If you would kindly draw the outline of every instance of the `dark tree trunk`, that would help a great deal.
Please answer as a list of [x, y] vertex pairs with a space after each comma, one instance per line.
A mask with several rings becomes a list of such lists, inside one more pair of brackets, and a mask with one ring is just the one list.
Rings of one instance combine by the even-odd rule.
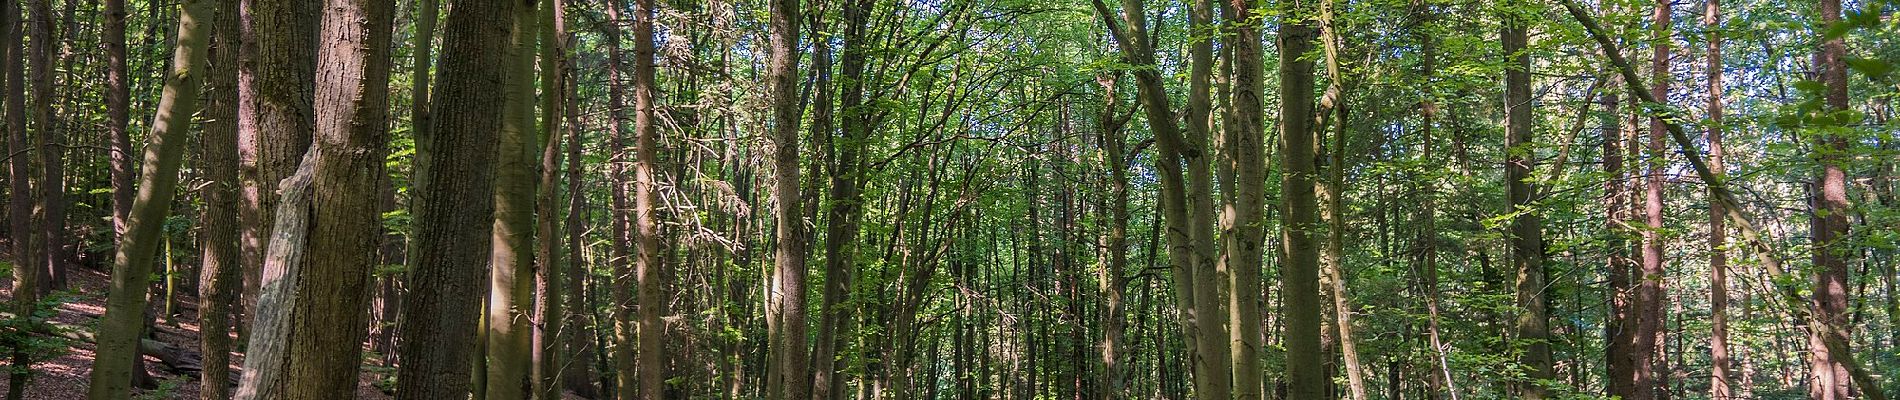
[[1510, 226], [1511, 260], [1516, 272], [1516, 305], [1520, 311], [1515, 327], [1516, 339], [1526, 347], [1518, 359], [1527, 369], [1525, 379], [1510, 382], [1512, 393], [1518, 398], [1535, 400], [1548, 397], [1542, 381], [1553, 378], [1551, 349], [1548, 340], [1550, 335], [1545, 284], [1543, 237], [1540, 214], [1534, 208], [1536, 186], [1531, 180], [1535, 166], [1531, 93], [1530, 58], [1526, 51], [1528, 43], [1528, 23], [1514, 16], [1507, 16], [1501, 36], [1503, 50], [1509, 59], [1505, 77], [1506, 141], [1506, 168], [1507, 190], [1512, 209], [1507, 211], [1516, 214]]
[[212, 26], [206, 99], [198, 162], [209, 185], [203, 191], [204, 206], [201, 225], [203, 253], [199, 282], [199, 317], [201, 348], [204, 368], [201, 377], [200, 398], [204, 400], [225, 400], [231, 397], [230, 379], [232, 312], [241, 285], [238, 213], [238, 176], [237, 114], [238, 110], [237, 65], [239, 16], [235, 2], [221, 2]]

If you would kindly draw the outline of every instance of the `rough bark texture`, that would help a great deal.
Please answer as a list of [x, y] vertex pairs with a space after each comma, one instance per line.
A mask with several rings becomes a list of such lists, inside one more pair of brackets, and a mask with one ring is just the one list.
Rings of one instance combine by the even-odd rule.
[[770, 0], [768, 81], [771, 99], [773, 156], [775, 168], [773, 195], [775, 200], [776, 250], [768, 301], [767, 318], [770, 339], [768, 359], [772, 364], [769, 368], [766, 398], [773, 400], [803, 399], [809, 397], [810, 362], [806, 347], [806, 239], [799, 188], [798, 126], [800, 117], [796, 70], [799, 57], [799, 20], [801, 16], [798, 0]]
[[[59, 129], [54, 126], [53, 105], [56, 100], [53, 82], [53, 51], [59, 39], [54, 34], [54, 17], [50, 0], [30, 0], [31, 44], [29, 59], [31, 70], [32, 111], [33, 145], [37, 148], [38, 180], [33, 187], [37, 192], [31, 196], [17, 196], [12, 198], [15, 202], [31, 198], [38, 204], [34, 220], [40, 235], [36, 240], [37, 253], [33, 264], [38, 270], [35, 296], [61, 287], [69, 257], [65, 248], [66, 225], [65, 216], [64, 152], [66, 144]], [[17, 150], [24, 147], [12, 147]]]
[[613, 393], [618, 400], [632, 400], [637, 393], [628, 389], [636, 386], [636, 359], [637, 335], [633, 312], [635, 282], [632, 267], [631, 207], [628, 200], [630, 186], [626, 172], [627, 154], [625, 89], [622, 76], [621, 17], [622, 0], [608, 0], [609, 8], [604, 12], [612, 23], [603, 25], [608, 57], [607, 70], [609, 152], [608, 179], [612, 186], [610, 207], [611, 231], [611, 255], [608, 259], [613, 277], [612, 294], [613, 304], [621, 305], [611, 309], [615, 333], [611, 355], [614, 378]]
[[196, 113], [207, 57], [205, 51], [215, 10], [211, 0], [190, 0], [183, 4], [171, 72], [167, 77], [148, 139], [140, 175], [138, 192], [128, 219], [128, 229], [115, 252], [111, 286], [105, 315], [102, 320], [94, 366], [90, 374], [89, 400], [126, 399], [130, 397], [133, 361], [136, 356], [146, 303], [146, 295], [154, 256], [162, 237], [162, 229], [176, 191], [176, 185], [191, 116]]
[[1534, 207], [1536, 188], [1532, 175], [1535, 159], [1532, 129], [1530, 58], [1526, 50], [1528, 42], [1528, 25], [1517, 16], [1507, 16], [1501, 36], [1503, 50], [1509, 60], [1505, 79], [1506, 139], [1506, 168], [1507, 190], [1513, 216], [1510, 229], [1511, 258], [1516, 274], [1516, 305], [1520, 311], [1515, 326], [1516, 346], [1523, 346], [1518, 360], [1526, 369], [1524, 379], [1510, 382], [1512, 394], [1521, 399], [1542, 399], [1547, 397], [1547, 391], [1539, 381], [1553, 378], [1546, 291], [1541, 216]]
[[1109, 189], [1107, 208], [1109, 222], [1103, 234], [1102, 245], [1107, 253], [1099, 282], [1104, 299], [1101, 319], [1103, 334], [1100, 349], [1101, 367], [1095, 389], [1108, 400], [1118, 400], [1126, 397], [1123, 389], [1127, 384], [1124, 374], [1124, 346], [1126, 307], [1124, 303], [1126, 283], [1123, 277], [1128, 262], [1129, 194], [1129, 180], [1127, 143], [1123, 129], [1126, 119], [1116, 119], [1117, 101], [1115, 86], [1120, 73], [1096, 78], [1102, 86], [1104, 107], [1098, 119]]
[[538, 17], [537, 0], [506, 0], [518, 3], [512, 15], [513, 29], [506, 64], [506, 77], [500, 88], [506, 98], [494, 175], [494, 219], [490, 281], [486, 314], [486, 384], [478, 386], [487, 399], [523, 399], [531, 387], [534, 286], [533, 260], [535, 191], [537, 175], [534, 72]]
[[202, 216], [203, 258], [200, 273], [199, 297], [202, 301], [199, 316], [201, 350], [204, 368], [200, 382], [216, 382], [201, 385], [200, 396], [201, 400], [225, 400], [231, 397], [229, 365], [232, 345], [229, 333], [233, 326], [232, 311], [241, 287], [238, 212], [238, 156], [237, 131], [238, 93], [237, 83], [238, 17], [236, 2], [221, 2], [212, 28], [204, 116], [201, 134], [198, 164], [208, 184], [203, 191], [204, 207]]
[[279, 184], [280, 193], [277, 216], [273, 223], [260, 275], [261, 289], [245, 352], [243, 371], [234, 398], [241, 400], [266, 400], [287, 396], [287, 374], [291, 362], [289, 337], [292, 329], [292, 307], [300, 293], [297, 289], [304, 274], [299, 273], [309, 237], [311, 182], [315, 169], [314, 153], [309, 153], [299, 165], [299, 169]]
[[1345, 171], [1350, 167], [1344, 162], [1348, 137], [1347, 118], [1348, 114], [1344, 93], [1345, 78], [1341, 71], [1340, 50], [1342, 40], [1334, 13], [1337, 0], [1327, 0], [1320, 5], [1319, 21], [1321, 25], [1322, 42], [1328, 86], [1322, 97], [1318, 119], [1327, 122], [1318, 126], [1317, 130], [1332, 129], [1331, 136], [1316, 134], [1316, 137], [1331, 137], [1332, 143], [1326, 146], [1326, 180], [1319, 188], [1321, 219], [1328, 227], [1326, 240], [1321, 257], [1323, 287], [1331, 301], [1333, 316], [1332, 325], [1347, 378], [1347, 394], [1354, 400], [1367, 400], [1364, 372], [1353, 330], [1352, 316], [1353, 310], [1346, 288], [1344, 258], [1344, 236], [1347, 226], [1344, 215]]
[[[633, 117], [636, 152], [633, 165], [634, 241], [638, 254], [634, 262], [634, 272], [638, 287], [639, 326], [638, 330], [639, 398], [646, 400], [661, 400], [665, 392], [666, 358], [664, 317], [668, 309], [662, 292], [666, 284], [661, 280], [668, 275], [660, 239], [659, 202], [660, 182], [657, 177], [658, 155], [662, 150], [657, 144], [658, 124], [656, 97], [658, 91], [655, 75], [656, 49], [654, 35], [656, 8], [653, 0], [635, 0], [632, 30], [634, 38], [633, 99], [634, 113]], [[803, 339], [796, 342], [802, 347]], [[803, 258], [802, 250], [797, 256]]]
[[314, 107], [315, 166], [310, 203], [307, 250], [292, 290], [299, 291], [290, 304], [289, 358], [285, 396], [272, 399], [336, 399], [354, 396], [361, 349], [369, 323], [366, 314], [371, 273], [377, 266], [381, 235], [380, 204], [374, 195], [383, 176], [387, 141], [389, 57], [394, 0], [328, 0], [324, 6]]
[[106, 54], [106, 86], [104, 96], [106, 107], [107, 134], [110, 162], [109, 170], [113, 209], [112, 221], [115, 234], [124, 234], [126, 226], [126, 218], [130, 211], [134, 190], [133, 186], [132, 146], [128, 129], [130, 96], [126, 60], [126, 40], [125, 36], [126, 20], [125, 0], [105, 0], [103, 12], [105, 19], [101, 35]]
[[[38, 257], [41, 247], [36, 244], [41, 233], [34, 231], [34, 213], [35, 205], [32, 181], [36, 178], [32, 162], [33, 158], [22, 154], [7, 160], [9, 193], [8, 220], [9, 238], [12, 242], [13, 298], [10, 306], [16, 316], [31, 316], [38, 300], [40, 277], [38, 269], [16, 267], [39, 265]], [[29, 140], [27, 127], [24, 43], [19, 1], [9, 1], [0, 7], [4, 7], [4, 39], [6, 68], [5, 121], [7, 148], [12, 152], [27, 148]], [[28, 368], [9, 368], [7, 399], [22, 399], [33, 372]], [[16, 349], [8, 354], [13, 365], [26, 366], [31, 363], [31, 354], [21, 349]]]
[[506, 98], [493, 88], [507, 79], [506, 60], [513, 26], [510, 21], [518, 1], [453, 1], [445, 26], [442, 61], [435, 94], [431, 102], [432, 127], [419, 136], [412, 217], [409, 280], [411, 295], [403, 302], [399, 356], [397, 400], [461, 398], [469, 394], [469, 368], [473, 347], [489, 256], [494, 207], [493, 200], [494, 165]]
[[318, 32], [318, 0], [241, 0], [242, 20], [239, 60], [239, 89], [241, 98], [239, 108], [240, 178], [243, 183], [241, 217], [245, 285], [244, 298], [244, 315], [253, 319], [261, 287], [261, 269], [277, 205], [279, 183], [296, 169], [312, 140], [316, 47]]

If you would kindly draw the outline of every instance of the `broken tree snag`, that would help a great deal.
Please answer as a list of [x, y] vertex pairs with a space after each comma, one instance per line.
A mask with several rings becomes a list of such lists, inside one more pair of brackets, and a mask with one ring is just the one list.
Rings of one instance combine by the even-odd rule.
[[317, 150], [306, 153], [297, 170], [280, 184], [280, 199], [262, 271], [261, 288], [241, 378], [234, 399], [241, 400], [273, 399], [281, 396], [285, 368], [288, 363], [288, 337], [290, 325], [289, 306], [294, 303], [297, 284], [297, 273], [307, 240], [311, 195], [310, 188], [313, 179]]

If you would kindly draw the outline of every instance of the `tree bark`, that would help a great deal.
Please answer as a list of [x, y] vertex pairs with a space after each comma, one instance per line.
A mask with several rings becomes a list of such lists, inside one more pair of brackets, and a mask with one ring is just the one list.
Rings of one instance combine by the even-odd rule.
[[[668, 275], [660, 239], [659, 202], [660, 182], [656, 176], [658, 155], [663, 150], [658, 146], [657, 85], [655, 78], [655, 63], [656, 51], [654, 33], [657, 10], [653, 0], [635, 0], [632, 30], [634, 38], [633, 100], [634, 112], [633, 120], [636, 152], [633, 167], [634, 232], [637, 257], [634, 261], [634, 278], [638, 286], [639, 321], [638, 326], [639, 392], [641, 400], [661, 400], [665, 394], [667, 370], [666, 333], [662, 318], [669, 312], [662, 292], [667, 284], [661, 280]], [[802, 334], [796, 345], [803, 347]], [[804, 257], [801, 249], [797, 257]]]
[[509, 78], [506, 68], [513, 25], [510, 20], [519, 2], [458, 0], [452, 4], [446, 23], [439, 83], [431, 103], [432, 127], [419, 135], [413, 199], [409, 272], [410, 296], [403, 302], [399, 358], [403, 363], [397, 370], [397, 400], [458, 399], [469, 394], [469, 366], [472, 353], [492, 238], [494, 165], [498, 154], [497, 132], [501, 130], [507, 97], [492, 86]]
[[1511, 392], [1521, 399], [1542, 399], [1548, 396], [1542, 381], [1553, 378], [1544, 265], [1543, 236], [1540, 213], [1535, 208], [1537, 186], [1531, 175], [1535, 168], [1535, 146], [1532, 129], [1530, 58], [1527, 52], [1528, 30], [1527, 22], [1515, 15], [1506, 15], [1501, 39], [1503, 50], [1509, 61], [1505, 74], [1506, 146], [1506, 167], [1507, 190], [1511, 208], [1508, 212], [1514, 214], [1510, 226], [1511, 260], [1516, 272], [1516, 305], [1520, 311], [1515, 326], [1516, 341], [1524, 347], [1518, 361], [1527, 369], [1523, 379], [1510, 381]]
[[[8, 225], [12, 251], [13, 298], [11, 304], [15, 316], [32, 316], [39, 299], [41, 275], [39, 269], [20, 267], [42, 265], [38, 256], [42, 248], [37, 244], [42, 233], [34, 231], [35, 205], [32, 180], [36, 179], [32, 158], [21, 151], [28, 148], [26, 80], [25, 72], [26, 64], [21, 2], [10, 1], [0, 6], [4, 8], [4, 37], [6, 72], [5, 105], [7, 138], [9, 153], [21, 153], [8, 159]], [[22, 399], [27, 385], [32, 376], [32, 370], [26, 367], [33, 363], [32, 356], [24, 347], [14, 347], [9, 355], [11, 363], [22, 368], [9, 368], [7, 399]]]
[[842, 6], [844, 22], [844, 52], [840, 65], [840, 107], [843, 112], [842, 134], [836, 144], [836, 162], [831, 170], [825, 253], [826, 283], [817, 344], [812, 358], [817, 362], [813, 383], [813, 399], [833, 399], [843, 388], [843, 382], [835, 377], [845, 364], [835, 354], [844, 343], [839, 333], [849, 331], [853, 320], [847, 307], [841, 306], [846, 300], [857, 271], [857, 241], [862, 210], [862, 192], [859, 186], [865, 178], [865, 161], [862, 154], [867, 146], [873, 123], [871, 110], [864, 109], [864, 74], [872, 43], [868, 34], [870, 15], [877, 3], [869, 0], [846, 0]]
[[506, 98], [494, 175], [494, 212], [490, 283], [486, 313], [486, 379], [474, 389], [485, 391], [485, 398], [497, 400], [526, 398], [531, 385], [534, 286], [533, 243], [536, 174], [535, 75], [536, 39], [541, 35], [537, 26], [539, 0], [510, 0], [518, 3], [512, 15], [512, 36], [504, 66], [507, 75], [500, 89]]
[[[1234, 374], [1234, 397], [1241, 400], [1260, 400], [1266, 398], [1261, 353], [1265, 346], [1262, 340], [1262, 271], [1265, 257], [1266, 153], [1261, 61], [1262, 57], [1261, 35], [1253, 18], [1255, 2], [1248, 0], [1229, 0], [1225, 11], [1227, 23], [1232, 26], [1232, 41], [1226, 45], [1231, 49], [1229, 103], [1233, 118], [1226, 123], [1231, 141], [1223, 146], [1238, 182], [1227, 216], [1229, 229], [1224, 247], [1230, 278], [1230, 296], [1231, 349]], [[1124, 187], [1117, 200], [1123, 208], [1127, 207]], [[1121, 222], [1126, 223], [1126, 209], [1122, 209]]]
[[[1709, 221], [1710, 317], [1711, 329], [1709, 346], [1711, 367], [1710, 398], [1714, 400], [1728, 400], [1733, 398], [1731, 365], [1732, 361], [1728, 348], [1728, 319], [1727, 248], [1723, 204], [1711, 200], [1708, 205], [1710, 212]], [[1722, 21], [1720, 0], [1706, 0], [1703, 21], [1706, 30], [1707, 42], [1706, 64], [1708, 101], [1706, 111], [1709, 122], [1706, 138], [1709, 146], [1709, 167], [1716, 176], [1725, 179], [1723, 134], [1724, 102], [1722, 46]]]
[[237, 2], [219, 2], [209, 50], [209, 74], [205, 87], [206, 99], [199, 151], [199, 164], [208, 183], [203, 192], [204, 206], [201, 223], [203, 249], [199, 291], [200, 305], [199, 314], [200, 340], [204, 369], [201, 376], [200, 399], [205, 400], [225, 400], [231, 397], [230, 377], [232, 314], [242, 284], [239, 272], [242, 268], [239, 245], [237, 116], [238, 110], [237, 65], [239, 17]]
[[773, 157], [776, 170], [774, 188], [777, 249], [769, 287], [767, 317], [770, 340], [768, 359], [772, 363], [766, 387], [766, 398], [772, 400], [802, 399], [809, 397], [810, 362], [806, 347], [806, 301], [805, 238], [799, 190], [798, 124], [800, 118], [796, 68], [799, 56], [799, 8], [797, 0], [770, 0], [768, 82], [771, 100]]
[[568, 359], [563, 337], [567, 323], [564, 295], [568, 288], [562, 280], [562, 264], [578, 259], [563, 260], [558, 194], [561, 176], [561, 137], [568, 127], [563, 124], [569, 93], [566, 77], [568, 54], [565, 18], [565, 0], [549, 0], [548, 5], [541, 15], [541, 32], [540, 78], [543, 89], [541, 137], [543, 141], [536, 195], [535, 259], [537, 292], [532, 374], [534, 399], [559, 400], [562, 393], [561, 364]]
[[288, 365], [285, 388], [283, 399], [332, 399], [354, 397], [362, 345], [368, 326], [365, 310], [371, 273], [377, 267], [381, 236], [380, 205], [374, 195], [384, 174], [387, 135], [387, 101], [394, 6], [393, 0], [328, 0], [323, 8], [314, 109], [316, 120], [313, 131], [315, 162], [310, 201], [306, 253], [293, 273], [300, 275], [287, 289], [299, 292], [289, 303]]
[[1282, 4], [1282, 26], [1278, 34], [1280, 69], [1281, 156], [1283, 209], [1286, 214], [1282, 228], [1282, 241], [1285, 245], [1280, 280], [1285, 321], [1285, 347], [1287, 351], [1286, 398], [1320, 398], [1325, 396], [1330, 386], [1328, 373], [1323, 365], [1323, 352], [1320, 341], [1321, 329], [1321, 290], [1319, 286], [1318, 241], [1315, 237], [1317, 200], [1315, 192], [1316, 162], [1314, 151], [1317, 130], [1312, 122], [1315, 116], [1312, 106], [1314, 63], [1301, 56], [1312, 48], [1316, 34], [1313, 23], [1304, 17], [1299, 2], [1288, 1]]
[[262, 288], [261, 270], [277, 208], [278, 184], [296, 169], [312, 140], [316, 48], [319, 31], [317, 1], [262, 0], [241, 0], [242, 14], [239, 90], [242, 97], [239, 113], [240, 179], [244, 182], [241, 215], [245, 280], [244, 303], [246, 317], [254, 319], [257, 299]]
[[[1837, 133], [1817, 130], [1813, 138], [1820, 166], [1810, 190], [1812, 197], [1811, 231], [1813, 239], [1812, 263], [1816, 271], [1811, 305], [1814, 316], [1819, 322], [1837, 327], [1848, 327], [1849, 289], [1848, 259], [1858, 251], [1840, 243], [1849, 236], [1851, 208], [1845, 165], [1849, 163], [1849, 139]], [[1810, 362], [1809, 397], [1814, 400], [1845, 400], [1850, 398], [1851, 383], [1847, 369], [1838, 358], [1852, 355], [1838, 354], [1824, 342], [1851, 343], [1851, 337], [1844, 331], [1829, 331], [1810, 329]], [[1824, 38], [1816, 55], [1819, 80], [1824, 84], [1823, 101], [1828, 112], [1849, 110], [1844, 38]], [[1839, 0], [1820, 0], [1817, 6], [1824, 28], [1840, 24], [1841, 6]]]
[[31, 68], [32, 112], [33, 144], [37, 149], [39, 179], [34, 188], [38, 192], [31, 196], [14, 196], [13, 202], [33, 198], [37, 208], [34, 220], [40, 236], [34, 239], [38, 250], [33, 264], [38, 271], [35, 295], [45, 294], [51, 290], [61, 288], [68, 258], [65, 256], [65, 227], [64, 141], [59, 130], [54, 127], [53, 104], [56, 100], [53, 83], [53, 51], [59, 39], [55, 35], [51, 0], [29, 0], [31, 16], [31, 47], [28, 59]]
[[[109, 178], [112, 191], [112, 221], [115, 237], [125, 234], [126, 220], [134, 199], [132, 155], [133, 148], [128, 130], [129, 120], [130, 95], [126, 62], [126, 19], [125, 0], [105, 0], [103, 12], [105, 19], [101, 35], [106, 54], [106, 72], [107, 76], [104, 97], [106, 108], [106, 124], [109, 153]], [[15, 60], [19, 57], [8, 57]]]
[[[1353, 309], [1346, 288], [1344, 268], [1344, 234], [1347, 228], [1344, 214], [1344, 174], [1346, 169], [1345, 156], [1348, 131], [1346, 118], [1348, 114], [1343, 93], [1345, 78], [1341, 72], [1340, 57], [1341, 38], [1333, 14], [1337, 0], [1327, 0], [1320, 5], [1320, 21], [1326, 72], [1329, 84], [1321, 100], [1319, 119], [1328, 122], [1317, 127], [1315, 132], [1331, 128], [1333, 142], [1327, 152], [1327, 177], [1325, 183], [1318, 187], [1318, 196], [1322, 199], [1320, 219], [1329, 225], [1321, 259], [1323, 288], [1331, 299], [1335, 318], [1333, 322], [1346, 375], [1349, 398], [1356, 400], [1367, 400], [1364, 370], [1353, 333], [1352, 318]], [[1317, 133], [1315, 137], [1326, 137]]]
[[115, 252], [114, 265], [106, 313], [100, 325], [100, 332], [94, 367], [90, 373], [89, 400], [129, 399], [133, 367], [143, 323], [147, 289], [153, 258], [162, 235], [162, 228], [174, 196], [191, 116], [196, 113], [206, 59], [205, 49], [209, 38], [209, 28], [215, 10], [210, 0], [190, 0], [182, 5], [172, 71], [167, 77], [145, 153], [138, 192], [127, 222], [128, 229]]

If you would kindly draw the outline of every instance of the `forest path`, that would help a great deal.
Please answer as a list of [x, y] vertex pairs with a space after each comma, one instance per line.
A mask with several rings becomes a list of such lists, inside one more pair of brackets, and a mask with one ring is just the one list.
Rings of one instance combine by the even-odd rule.
[[[94, 357], [95, 344], [89, 341], [67, 340], [71, 346], [56, 357], [31, 366], [35, 372], [23, 397], [27, 400], [70, 400], [84, 398]], [[94, 329], [98, 319], [104, 312], [109, 277], [104, 272], [76, 266], [69, 271], [70, 297], [57, 308], [57, 313], [51, 320], [56, 323]], [[197, 321], [197, 299], [194, 293], [178, 293], [174, 310], [177, 315], [170, 319], [160, 318], [155, 339], [181, 351], [185, 358], [195, 363], [199, 358], [199, 333]], [[156, 357], [144, 356], [147, 371], [160, 383], [160, 387], [134, 396], [140, 399], [195, 399], [199, 397], [198, 371], [179, 373], [170, 372]], [[364, 373], [359, 377], [357, 398], [367, 400], [392, 399], [371, 384], [382, 375], [370, 372], [371, 361], [366, 361]], [[243, 354], [233, 354], [230, 367], [234, 379], [243, 361]], [[11, 282], [0, 285], [0, 301], [11, 302]], [[9, 379], [0, 372], [0, 393]], [[155, 293], [154, 301], [162, 301], [163, 292]], [[4, 357], [0, 357], [0, 364], [5, 364]]]

